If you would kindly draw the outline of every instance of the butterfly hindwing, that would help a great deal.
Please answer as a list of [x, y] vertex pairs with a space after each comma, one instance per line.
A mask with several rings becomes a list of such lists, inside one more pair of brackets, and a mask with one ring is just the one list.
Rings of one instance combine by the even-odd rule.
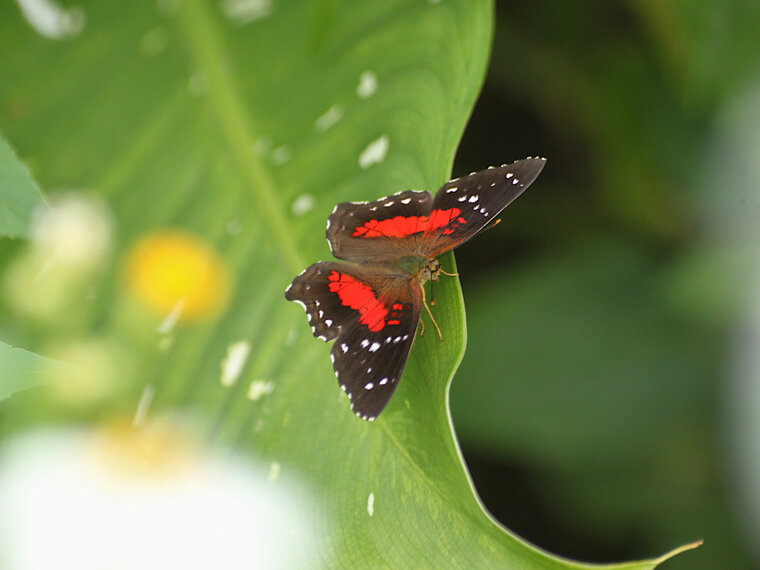
[[332, 252], [336, 257], [359, 263], [385, 262], [397, 255], [399, 251], [414, 250], [417, 243], [427, 228], [427, 220], [432, 207], [433, 197], [430, 192], [408, 190], [371, 202], [349, 202], [338, 204], [328, 219], [326, 236]]
[[398, 384], [412, 345], [420, 315], [422, 290], [418, 282], [405, 275], [392, 272], [386, 266], [358, 265], [334, 262], [318, 262], [296, 277], [286, 291], [286, 299], [298, 302], [304, 306], [315, 337], [326, 341], [335, 340], [330, 356], [341, 388], [349, 395], [353, 411], [364, 419], [374, 419], [385, 407]]
[[421, 298], [421, 287], [416, 281], [408, 281], [410, 292], [403, 295], [404, 300], [384, 296], [384, 300], [391, 311], [386, 325], [382, 330], [374, 331], [361, 324], [345, 331], [336, 339], [331, 352], [331, 360], [341, 388], [348, 394], [352, 410], [359, 416], [366, 420], [374, 420], [386, 406], [399, 383], [413, 343], [420, 316]]
[[441, 218], [437, 228], [429, 232], [424, 255], [435, 257], [460, 245], [475, 235], [494, 219], [505, 208], [521, 194], [539, 175], [546, 162], [544, 158], [529, 158], [499, 167], [494, 167], [453, 180], [444, 185], [436, 194], [430, 215], [431, 219]]

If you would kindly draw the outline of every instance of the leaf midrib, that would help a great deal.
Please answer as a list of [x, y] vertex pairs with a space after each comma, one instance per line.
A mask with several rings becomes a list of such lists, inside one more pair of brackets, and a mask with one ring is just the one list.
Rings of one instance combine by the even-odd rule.
[[232, 59], [224, 47], [218, 20], [204, 1], [184, 2], [179, 15], [180, 28], [188, 44], [193, 62], [208, 81], [208, 101], [219, 122], [219, 126], [239, 168], [243, 180], [252, 193], [258, 206], [256, 213], [260, 217], [262, 225], [270, 229], [273, 236], [274, 247], [280, 251], [290, 274], [298, 274], [305, 265], [284, 214], [285, 209], [279, 199], [274, 180], [269, 169], [258, 155], [253, 152], [256, 131], [254, 122], [246, 108], [240, 88], [230, 71], [229, 63]]

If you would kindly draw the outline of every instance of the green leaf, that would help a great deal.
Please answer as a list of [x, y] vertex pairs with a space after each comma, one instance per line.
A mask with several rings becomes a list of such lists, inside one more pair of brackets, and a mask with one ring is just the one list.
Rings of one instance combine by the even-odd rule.
[[56, 368], [67, 365], [41, 356], [37, 354], [0, 342], [0, 401], [17, 392], [46, 383]]
[[43, 203], [43, 198], [41, 190], [31, 176], [27, 168], [19, 159], [8, 143], [0, 136], [0, 236], [15, 237], [27, 237], [33, 211]]
[[[418, 338], [398, 392], [379, 420], [371, 424], [354, 418], [331, 370], [327, 346], [313, 338], [300, 308], [283, 300], [284, 287], [308, 264], [331, 256], [323, 238], [325, 221], [336, 202], [374, 198], [406, 188], [435, 189], [449, 176], [453, 155], [483, 77], [491, 34], [492, 5], [486, 0], [433, 2], [392, 0], [356, 3], [290, 1], [271, 4], [269, 13], [247, 13], [228, 9], [235, 2], [171, 2], [130, 4], [94, 1], [84, 3], [87, 27], [67, 43], [54, 43], [37, 36], [7, 3], [0, 18], [0, 33], [13, 47], [0, 65], [6, 97], [28, 110], [22, 120], [2, 118], [11, 138], [35, 156], [44, 182], [94, 189], [109, 199], [125, 251], [149, 228], [173, 226], [196, 232], [217, 247], [234, 277], [231, 305], [218, 322], [176, 326], [171, 347], [161, 353], [141, 342], [130, 343], [122, 290], [112, 282], [100, 287], [101, 305], [92, 332], [119, 343], [137, 364], [135, 395], [149, 382], [155, 393], [155, 409], [191, 409], [212, 419], [214, 439], [234, 442], [271, 463], [274, 472], [298, 476], [317, 495], [326, 538], [315, 565], [330, 567], [460, 567], [581, 568], [527, 545], [494, 522], [476, 498], [452, 431], [447, 402], [448, 384], [464, 350], [464, 314], [458, 281], [444, 278], [436, 288], [436, 317], [445, 335], [443, 343], [431, 331]], [[230, 346], [242, 340], [252, 347], [240, 377], [223, 385], [219, 368]], [[269, 381], [269, 394], [250, 396], [251, 385]], [[652, 568], [665, 558], [615, 567]], [[447, 271], [455, 270], [452, 255], [442, 260]], [[127, 411], [137, 398], [113, 404]]]

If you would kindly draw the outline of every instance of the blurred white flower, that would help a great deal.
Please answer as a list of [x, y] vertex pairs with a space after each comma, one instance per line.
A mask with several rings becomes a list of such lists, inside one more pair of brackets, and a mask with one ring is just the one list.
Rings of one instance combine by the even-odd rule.
[[269, 468], [257, 465], [243, 457], [203, 449], [187, 437], [187, 429], [170, 422], [154, 423], [142, 431], [126, 426], [97, 432], [73, 429], [27, 433], [6, 444], [0, 453], [0, 567], [7, 570], [96, 570], [205, 569], [302, 568], [312, 563], [316, 545], [312, 504], [303, 488], [285, 476], [268, 481]]
[[51, 203], [51, 207], [42, 210], [36, 218], [32, 230], [33, 243], [40, 253], [50, 258], [49, 263], [66, 266], [76, 270], [86, 271], [103, 260], [110, 250], [112, 241], [112, 226], [110, 216], [106, 208], [99, 200], [77, 193], [68, 193], [57, 197]]
[[80, 314], [84, 299], [93, 295], [92, 282], [96, 272], [104, 267], [112, 245], [113, 224], [107, 208], [98, 200], [78, 193], [68, 193], [52, 198], [51, 205], [37, 212], [32, 229], [32, 239], [22, 253], [10, 264], [5, 275], [5, 291], [12, 307], [19, 313], [43, 320], [66, 321]]

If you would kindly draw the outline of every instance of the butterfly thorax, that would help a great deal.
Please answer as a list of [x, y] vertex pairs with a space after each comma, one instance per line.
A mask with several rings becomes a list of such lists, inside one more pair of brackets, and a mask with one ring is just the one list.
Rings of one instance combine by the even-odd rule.
[[418, 280], [422, 285], [430, 279], [437, 280], [440, 269], [440, 264], [437, 259], [428, 259], [424, 257], [416, 256], [404, 256], [398, 262], [399, 269], [408, 275], [417, 277]]

